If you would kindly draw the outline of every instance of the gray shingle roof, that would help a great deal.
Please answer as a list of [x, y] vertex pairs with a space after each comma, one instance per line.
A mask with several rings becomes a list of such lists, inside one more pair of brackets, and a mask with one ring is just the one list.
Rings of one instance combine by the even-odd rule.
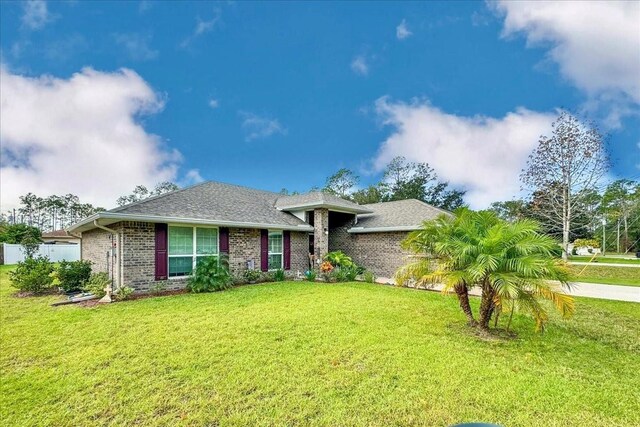
[[371, 214], [362, 214], [357, 216], [358, 220], [356, 225], [350, 229], [350, 232], [366, 232], [372, 229], [399, 229], [406, 230], [419, 228], [423, 221], [433, 219], [443, 214], [452, 215], [451, 213], [415, 199], [404, 200], [362, 205], [374, 212]]
[[281, 194], [218, 182], [205, 182], [197, 185], [110, 210], [109, 212], [125, 214], [136, 214], [165, 217], [199, 219], [215, 221], [226, 221], [289, 226], [304, 225], [303, 221], [289, 213], [275, 209], [275, 203]]
[[329, 207], [355, 213], [367, 213], [372, 211], [365, 207], [342, 198], [325, 192], [317, 191], [304, 194], [287, 196], [280, 196], [276, 202], [276, 207], [284, 210], [307, 209], [312, 209], [316, 207]]

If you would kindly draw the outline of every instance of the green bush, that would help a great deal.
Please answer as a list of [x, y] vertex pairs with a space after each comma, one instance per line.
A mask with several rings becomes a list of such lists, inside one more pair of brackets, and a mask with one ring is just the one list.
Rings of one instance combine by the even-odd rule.
[[98, 272], [90, 275], [89, 279], [87, 280], [83, 286], [83, 291], [90, 293], [97, 296], [98, 298], [102, 298], [106, 294], [105, 289], [109, 284], [111, 280], [106, 272]]
[[58, 280], [60, 281], [60, 286], [67, 292], [76, 291], [82, 289], [86, 281], [88, 281], [91, 275], [91, 262], [85, 260], [73, 261], [69, 262], [64, 260], [60, 262], [56, 272]]
[[156, 281], [149, 289], [149, 290], [152, 294], [157, 295], [158, 295], [165, 291], [167, 287], [167, 281]]
[[250, 283], [258, 281], [261, 277], [262, 275], [260, 271], [258, 270], [252, 269], [244, 270], [243, 277], [245, 281]]
[[335, 280], [330, 280], [333, 281], [340, 282], [344, 282], [348, 280], [347, 277], [347, 272], [345, 268], [337, 268], [332, 271], [330, 277]]
[[352, 260], [352, 258], [348, 256], [341, 251], [335, 251], [325, 254], [324, 260], [329, 262], [335, 267], [350, 267], [355, 265]]
[[229, 271], [227, 259], [223, 258], [219, 261], [212, 256], [211, 258], [202, 259], [197, 265], [193, 276], [189, 279], [187, 287], [188, 290], [195, 293], [221, 291], [232, 287], [233, 283], [233, 278]]
[[587, 247], [600, 248], [600, 242], [596, 239], [577, 239], [572, 243], [574, 243], [574, 247]]
[[115, 290], [113, 294], [115, 299], [118, 301], [121, 301], [126, 300], [130, 298], [134, 292], [133, 288], [127, 286], [123, 286]]
[[316, 281], [317, 274], [315, 270], [309, 270], [305, 272], [305, 278], [307, 281], [314, 282]]
[[37, 294], [43, 293], [52, 287], [54, 278], [52, 273], [54, 272], [54, 266], [47, 257], [37, 257], [35, 258], [26, 258], [25, 261], [18, 263], [14, 271], [9, 272], [9, 276], [13, 286], [22, 291]]
[[272, 280], [278, 282], [283, 281], [286, 279], [285, 272], [283, 269], [276, 269], [272, 274]]
[[373, 272], [369, 271], [364, 271], [363, 276], [364, 281], [370, 283], [374, 283], [376, 278], [375, 274]]

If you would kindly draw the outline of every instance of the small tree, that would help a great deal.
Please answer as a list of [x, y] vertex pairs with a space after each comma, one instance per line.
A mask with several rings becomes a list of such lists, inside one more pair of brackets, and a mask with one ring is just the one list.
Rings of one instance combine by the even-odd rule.
[[[454, 290], [470, 325], [476, 325], [483, 331], [489, 331], [489, 323], [493, 315], [497, 316], [506, 305], [513, 309], [517, 306], [530, 312], [536, 321], [537, 329], [542, 329], [547, 319], [545, 308], [540, 304], [539, 299], [550, 299], [563, 315], [572, 315], [574, 308], [572, 298], [561, 291], [559, 286], [549, 280], [559, 281], [561, 285], [567, 285], [567, 273], [562, 261], [556, 259], [554, 253], [557, 243], [551, 238], [540, 233], [538, 224], [530, 220], [521, 220], [511, 223], [501, 220], [491, 211], [474, 212], [467, 209], [456, 210], [456, 217], [441, 216], [435, 220], [425, 222], [421, 229], [410, 234], [403, 246], [418, 255], [418, 259], [402, 267], [395, 275], [401, 285], [413, 280], [418, 284], [442, 283], [444, 292]], [[474, 286], [480, 287], [482, 291], [478, 320], [474, 317], [469, 303], [468, 292]]]
[[22, 291], [31, 292], [35, 294], [39, 294], [51, 288], [53, 284], [53, 277], [54, 267], [47, 257], [39, 257], [33, 258], [29, 257], [22, 262], [19, 262], [14, 270], [9, 272], [9, 276], [13, 286]]
[[323, 190], [330, 193], [346, 199], [349, 199], [350, 190], [354, 188], [358, 184], [359, 178], [350, 169], [342, 168], [327, 179], [325, 186]]
[[605, 148], [604, 137], [593, 122], [584, 123], [568, 112], [562, 111], [552, 126], [551, 137], [541, 136], [537, 147], [529, 157], [526, 169], [522, 171], [521, 181], [529, 191], [545, 195], [540, 206], [539, 213], [562, 230], [563, 259], [567, 260], [570, 235], [576, 213], [581, 207], [587, 195], [596, 188], [600, 179], [606, 171], [609, 163]]

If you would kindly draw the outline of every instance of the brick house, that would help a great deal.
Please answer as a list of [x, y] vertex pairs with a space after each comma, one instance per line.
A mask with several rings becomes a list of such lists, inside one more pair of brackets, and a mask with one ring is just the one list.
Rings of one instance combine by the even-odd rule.
[[410, 231], [417, 229], [423, 221], [449, 213], [417, 200], [408, 200], [360, 205], [326, 193], [318, 192], [290, 196], [217, 182], [206, 182], [96, 214], [72, 226], [68, 231], [81, 237], [81, 258], [93, 262], [93, 270], [108, 272], [115, 286], [131, 286], [137, 291], [147, 291], [155, 282], [168, 280], [169, 289], [183, 289], [199, 258], [227, 254], [232, 272], [237, 275], [247, 269], [271, 270], [283, 268], [290, 276], [301, 274], [330, 251], [341, 250], [353, 258], [355, 262], [382, 277], [390, 277], [408, 256], [399, 246]]

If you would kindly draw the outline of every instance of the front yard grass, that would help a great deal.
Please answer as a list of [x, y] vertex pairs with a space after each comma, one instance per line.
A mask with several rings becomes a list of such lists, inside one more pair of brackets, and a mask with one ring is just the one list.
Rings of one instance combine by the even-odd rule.
[[[619, 264], [623, 264], [640, 265], [640, 259], [635, 258], [631, 259], [625, 258], [597, 255], [595, 258], [591, 256], [571, 256], [569, 259], [570, 262], [583, 262], [602, 263]], [[633, 257], [635, 254], [629, 254], [628, 257]]]
[[578, 298], [576, 315], [566, 322], [554, 315], [545, 334], [534, 333], [531, 318], [515, 315], [516, 339], [481, 340], [463, 326], [465, 320], [454, 298], [435, 293], [363, 283], [325, 284], [290, 282], [245, 286], [214, 294], [191, 294], [145, 299], [89, 308], [74, 306], [49, 307], [55, 296], [15, 298], [4, 269], [0, 270], [0, 376], [0, 418], [6, 426], [119, 425], [182, 425], [441, 426], [468, 421], [496, 422], [506, 426], [640, 426], [640, 308], [639, 304]]
[[572, 281], [580, 282], [597, 283], [628, 286], [640, 286], [640, 268], [634, 267], [619, 267], [591, 265], [587, 266], [583, 265], [571, 265], [570, 263], [569, 268]]

